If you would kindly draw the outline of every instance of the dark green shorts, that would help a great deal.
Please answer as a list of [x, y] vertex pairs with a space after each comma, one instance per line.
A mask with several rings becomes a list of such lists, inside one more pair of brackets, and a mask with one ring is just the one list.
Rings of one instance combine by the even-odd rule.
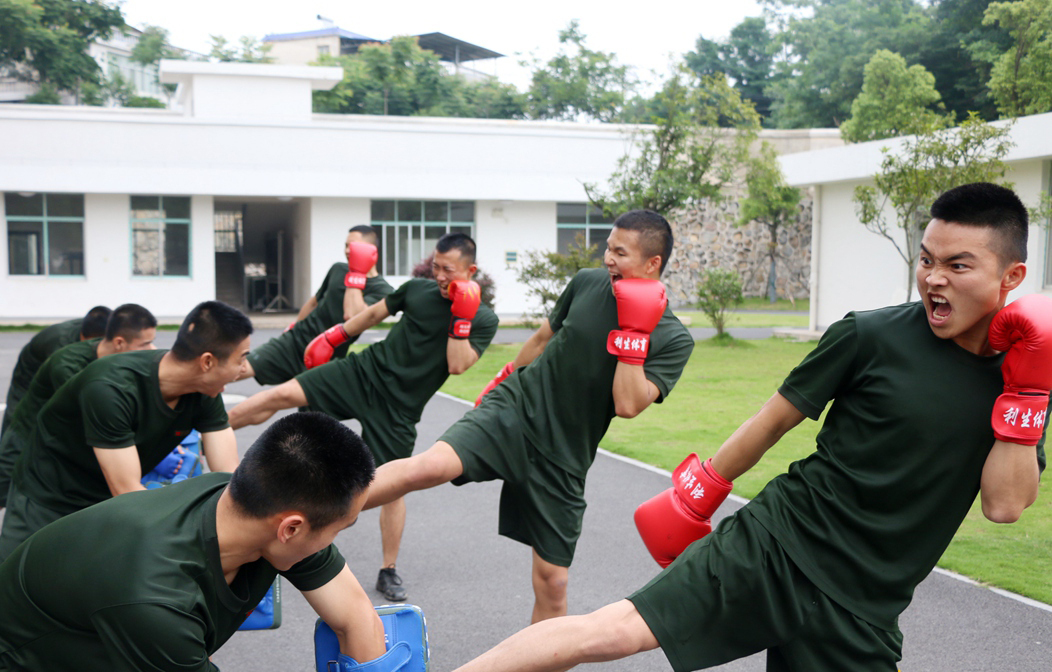
[[630, 598], [659, 642], [672, 667], [678, 672], [708, 668], [767, 649], [767, 671], [838, 672], [848, 670], [895, 672], [901, 656], [902, 634], [877, 628], [833, 602], [803, 575], [776, 541], [745, 508], [723, 521], [712, 534], [690, 546], [666, 569]]
[[252, 349], [247, 358], [255, 373], [254, 377], [257, 382], [264, 385], [276, 385], [287, 381], [306, 370], [303, 360], [303, 354], [302, 349], [298, 348], [293, 338], [293, 333], [289, 331], [273, 338], [256, 348]]
[[584, 498], [584, 479], [569, 473], [545, 457], [525, 438], [514, 411], [502, 405], [490, 403], [468, 412], [439, 439], [451, 445], [463, 464], [463, 474], [452, 482], [456, 485], [499, 479], [504, 481], [501, 493], [499, 512], [499, 534], [531, 546], [543, 560], [558, 566], [569, 567], [573, 558], [586, 506]]
[[62, 518], [65, 514], [50, 509], [30, 500], [22, 494], [15, 484], [11, 483], [8, 493], [7, 506], [4, 516], [2, 532], [0, 532], [0, 563], [8, 556], [24, 541], [30, 537], [33, 533], [54, 521]]
[[362, 424], [362, 438], [371, 450], [378, 466], [392, 460], [408, 457], [412, 454], [415, 445], [417, 416], [392, 403], [362, 374], [354, 356], [335, 360], [295, 376], [306, 396], [310, 409], [327, 414], [338, 419], [356, 419]]

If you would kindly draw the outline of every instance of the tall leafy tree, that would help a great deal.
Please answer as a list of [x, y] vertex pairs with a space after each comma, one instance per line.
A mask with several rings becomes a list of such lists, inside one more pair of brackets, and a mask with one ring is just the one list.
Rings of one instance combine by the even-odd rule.
[[748, 17], [732, 29], [729, 38], [723, 42], [710, 41], [702, 36], [697, 39], [695, 50], [683, 55], [687, 66], [699, 75], [724, 74], [732, 80], [734, 88], [739, 91], [743, 99], [751, 101], [757, 112], [765, 120], [770, 116], [772, 100], [766, 91], [777, 79], [774, 66], [777, 44], [763, 17]]
[[673, 209], [698, 203], [706, 199], [723, 199], [723, 189], [733, 181], [736, 173], [747, 161], [749, 147], [756, 138], [761, 122], [751, 103], [742, 99], [738, 91], [731, 87], [723, 75], [698, 76], [683, 65], [666, 83], [654, 99], [659, 113], [653, 120], [654, 129], [638, 131], [633, 139], [636, 149], [622, 157], [605, 187], [590, 183], [584, 185], [589, 200], [610, 216], [629, 210], [643, 208], [666, 214]]
[[601, 121], [615, 121], [620, 119], [628, 94], [635, 88], [635, 81], [629, 67], [618, 64], [615, 54], [588, 49], [585, 44], [586, 37], [580, 29], [578, 21], [574, 20], [558, 34], [561, 47], [560, 53], [534, 70], [528, 93], [528, 108], [532, 118], [566, 120], [589, 119]]
[[0, 68], [4, 68], [24, 79], [37, 82], [52, 90], [75, 91], [83, 81], [100, 85], [100, 69], [88, 52], [88, 47], [93, 40], [107, 37], [124, 26], [124, 20], [119, 8], [106, 3], [92, 0], [0, 0]]
[[916, 133], [929, 129], [952, 125], [952, 119], [945, 117], [933, 76], [921, 65], [907, 66], [904, 58], [888, 50], [878, 50], [865, 67], [862, 91], [852, 103], [851, 117], [840, 126], [842, 137], [849, 142], [860, 142]]
[[1008, 31], [1013, 41], [1013, 45], [995, 60], [988, 85], [1003, 117], [1013, 117], [1052, 111], [1052, 0], [1020, 0], [1015, 2], [995, 2], [988, 5], [983, 22], [987, 25], [996, 23]]
[[241, 36], [236, 45], [232, 44], [223, 36], [211, 35], [212, 46], [209, 55], [210, 60], [221, 62], [270, 63], [274, 60], [269, 55], [271, 45], [262, 43], [250, 36]]

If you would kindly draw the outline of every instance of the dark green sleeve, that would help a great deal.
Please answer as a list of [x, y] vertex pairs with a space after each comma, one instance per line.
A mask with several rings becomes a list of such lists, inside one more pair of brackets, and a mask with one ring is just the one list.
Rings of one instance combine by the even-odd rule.
[[[655, 402], [661, 403], [678, 381], [693, 350], [694, 342], [689, 333], [676, 321], [674, 327], [670, 326], [674, 330], [672, 338], [661, 344], [657, 351], [651, 350], [648, 354], [644, 364], [644, 373], [647, 379], [656, 385], [659, 391], [659, 395]], [[655, 345], [651, 340], [651, 346]]]
[[92, 615], [91, 620], [109, 656], [114, 672], [135, 672], [139, 671], [158, 672], [218, 672], [218, 668], [209, 661], [206, 643], [206, 625], [198, 618], [163, 604], [145, 603], [132, 603], [105, 608]]
[[321, 285], [314, 296], [320, 305], [330, 285], [333, 273], [339, 271], [339, 264], [334, 264], [329, 270]]
[[480, 357], [488, 347], [496, 333], [498, 327], [499, 321], [495, 314], [488, 310], [482, 311], [480, 310], [472, 321], [469, 343]]
[[200, 406], [200, 411], [194, 420], [194, 428], [201, 432], [209, 432], [221, 430], [229, 427], [229, 422], [227, 413], [222, 399], [222, 395], [212, 398], [205, 395], [201, 395]]
[[560, 328], [563, 321], [567, 315], [575, 292], [577, 276], [574, 276], [557, 300], [556, 304], [549, 316], [549, 323], [552, 330], [556, 331]]
[[404, 310], [406, 305], [407, 295], [414, 280], [409, 280], [384, 298], [389, 314], [393, 315]]
[[393, 292], [395, 288], [378, 276], [368, 280], [365, 288], [363, 292], [363, 300], [368, 305], [373, 305]]
[[345, 560], [333, 543], [328, 547], [292, 566], [289, 570], [279, 573], [286, 578], [300, 591], [314, 590], [323, 586], [337, 576], [346, 564]]
[[817, 347], [796, 367], [792, 370], [779, 389], [779, 393], [809, 418], [817, 421], [827, 403], [841, 393], [854, 377], [858, 347], [858, 337], [854, 313], [849, 313], [845, 318], [831, 325], [823, 335]]
[[127, 396], [119, 393], [103, 381], [96, 380], [86, 383], [78, 394], [85, 440], [89, 446], [101, 448], [125, 448], [135, 445], [135, 409]]

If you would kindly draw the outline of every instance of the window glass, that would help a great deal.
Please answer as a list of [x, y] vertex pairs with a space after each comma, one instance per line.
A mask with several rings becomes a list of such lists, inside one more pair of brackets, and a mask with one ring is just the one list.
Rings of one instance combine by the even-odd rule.
[[48, 229], [48, 248], [49, 272], [53, 275], [84, 275], [84, 265], [83, 226], [81, 222], [49, 222]]
[[189, 276], [189, 226], [185, 224], [169, 223], [164, 226], [164, 275]]
[[132, 254], [132, 274], [140, 276], [190, 276], [190, 197], [131, 196]]
[[579, 228], [561, 227], [557, 229], [557, 251], [561, 254], [568, 254], [570, 245], [579, 242], [584, 242], [586, 230], [583, 226]]
[[156, 225], [150, 224], [133, 225], [133, 275], [156, 276], [161, 275], [161, 237], [160, 232]]
[[613, 223], [613, 218], [604, 216], [602, 209], [590, 204], [588, 207], [588, 222], [592, 224]]
[[402, 222], [419, 222], [422, 218], [422, 203], [418, 201], [398, 201], [397, 206], [397, 221]]
[[44, 198], [43, 194], [34, 194], [27, 196], [10, 192], [5, 194], [5, 209], [7, 217], [20, 216], [25, 216], [42, 217], [44, 213], [43, 210], [43, 204]]
[[557, 223], [586, 223], [587, 219], [587, 208], [586, 204], [580, 203], [559, 203], [557, 206]]
[[82, 218], [84, 215], [84, 199], [83, 195], [77, 194], [47, 194], [47, 217], [75, 217]]
[[475, 203], [472, 201], [455, 201], [450, 204], [451, 215], [450, 213], [450, 221], [457, 222], [475, 222]]
[[44, 273], [45, 269], [43, 262], [43, 232], [44, 224], [40, 222], [26, 222], [8, 221], [8, 242], [9, 262], [8, 267], [10, 275], [39, 275]]
[[391, 276], [410, 276], [416, 266], [431, 254], [438, 240], [447, 233], [458, 232], [473, 236], [475, 203], [467, 201], [380, 201], [371, 203], [372, 224], [378, 231], [383, 244], [378, 269], [381, 273]]
[[83, 228], [84, 196], [80, 194], [33, 194], [26, 196], [15, 193], [5, 193], [5, 201], [8, 235], [8, 269], [10, 275], [84, 275]]
[[144, 210], [155, 211], [159, 210], [160, 206], [160, 198], [156, 196], [131, 196], [131, 210], [136, 211], [140, 211]]
[[395, 221], [395, 206], [394, 201], [386, 200], [377, 200], [372, 202], [371, 207], [371, 219], [374, 221]]
[[424, 219], [428, 222], [445, 222], [449, 221], [449, 203], [444, 201], [442, 202], [425, 202], [424, 207]]
[[168, 219], [190, 219], [190, 209], [191, 199], [188, 197], [172, 197], [168, 196], [163, 198], [164, 216]]

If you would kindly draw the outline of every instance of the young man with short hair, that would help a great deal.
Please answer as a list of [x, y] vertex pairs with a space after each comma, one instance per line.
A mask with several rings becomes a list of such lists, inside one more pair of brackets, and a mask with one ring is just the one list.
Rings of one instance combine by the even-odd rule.
[[411, 492], [451, 481], [455, 484], [499, 479], [504, 481], [500, 504], [499, 533], [533, 548], [532, 580], [535, 594], [533, 622], [566, 614], [568, 572], [580, 533], [585, 506], [584, 483], [600, 441], [614, 416], [633, 418], [655, 402], [661, 403], [675, 385], [693, 349], [693, 338], [668, 308], [664, 288], [659, 278], [671, 254], [673, 242], [670, 225], [661, 215], [645, 210], [622, 214], [613, 224], [604, 258], [605, 268], [582, 270], [570, 281], [550, 316], [485, 391], [479, 406], [459, 420], [427, 452], [380, 466], [366, 507], [380, 505]]
[[52, 354], [39, 369], [13, 415], [11, 423], [0, 439], [0, 507], [6, 506], [7, 494], [14, 463], [31, 436], [40, 410], [62, 385], [94, 360], [113, 354], [141, 350], [153, 350], [157, 324], [155, 317], [145, 308], [136, 304], [122, 304], [108, 318], [104, 337], [84, 340], [69, 344]]
[[[903, 646], [898, 620], [918, 585], [934, 567], [979, 493], [984, 514], [994, 522], [1011, 523], [1035, 500], [1045, 455], [1042, 444], [1052, 378], [1052, 299], [1032, 294], [1005, 306], [1007, 295], [1025, 279], [1028, 211], [1009, 189], [981, 182], [951, 189], [934, 202], [922, 242], [916, 273], [921, 301], [850, 314], [829, 327], [818, 345], [788, 377], [775, 395], [734, 433], [703, 466], [692, 456], [674, 472], [673, 488], [640, 506], [635, 518], [648, 548], [662, 564], [675, 558], [665, 570], [631, 597], [591, 613], [529, 627], [463, 667], [461, 671], [566, 670], [579, 663], [612, 660], [660, 646], [675, 671], [703, 669], [766, 650], [769, 670], [838, 671], [852, 669], [895, 672]], [[729, 492], [730, 481], [748, 470], [788, 431], [807, 417], [817, 420], [829, 400], [833, 402], [817, 440], [817, 450], [769, 483], [757, 497], [683, 552], [667, 545], [688, 529], [698, 530]]]
[[207, 301], [194, 308], [182, 324], [171, 350], [140, 351], [96, 360], [62, 386], [40, 412], [34, 433], [15, 464], [0, 541], [0, 560], [10, 554], [16, 546], [46, 524], [112, 496], [145, 488], [139, 480], [175, 448], [193, 428], [201, 432], [202, 453], [212, 471], [233, 471], [238, 461], [236, 442], [220, 395], [226, 385], [237, 378], [248, 352], [252, 324], [241, 312], [218, 301]]
[[6, 431], [11, 421], [14, 411], [27, 389], [37, 371], [50, 355], [62, 347], [76, 341], [97, 338], [104, 335], [107, 321], [111, 311], [107, 306], [95, 306], [84, 317], [66, 321], [46, 327], [32, 337], [30, 341], [21, 350], [11, 377], [2, 424], [0, 428], [0, 437]]
[[279, 419], [257, 439], [233, 474], [211, 473], [160, 489], [116, 497], [51, 523], [24, 543], [0, 567], [0, 669], [38, 670], [75, 668], [86, 672], [122, 670], [218, 670], [208, 658], [234, 634], [280, 573], [291, 582], [339, 637], [341, 652], [363, 663], [385, 653], [384, 630], [369, 599], [332, 543], [338, 533], [355, 523], [374, 470], [371, 456], [359, 437], [340, 423], [323, 415], [300, 413]]
[[[472, 367], [497, 332], [497, 316], [480, 302], [480, 290], [472, 278], [476, 270], [474, 241], [462, 233], [450, 233], [438, 240], [432, 265], [435, 280], [415, 278], [345, 323], [337, 324], [313, 340], [305, 352], [310, 370], [279, 386], [258, 393], [230, 411], [230, 423], [235, 428], [266, 421], [276, 411], [305, 405], [339, 419], [358, 419], [362, 425], [362, 436], [379, 464], [412, 454], [417, 426], [426, 403], [451, 374], [457, 375]], [[377, 580], [377, 588], [388, 600], [403, 601], [407, 594], [395, 569], [406, 513], [403, 499], [391, 498], [380, 514], [384, 563]], [[329, 361], [336, 347], [398, 311], [403, 315], [384, 340], [345, 358]]]
[[[285, 332], [254, 349], [249, 355], [246, 366], [239, 379], [254, 377], [261, 385], [274, 385], [286, 382], [306, 370], [303, 361], [303, 352], [311, 340], [333, 325], [351, 318], [391, 293], [393, 289], [376, 269], [378, 236], [372, 226], [359, 225], [350, 229], [345, 241], [344, 252], [348, 262], [333, 264], [316, 294], [303, 305], [296, 319]], [[356, 335], [338, 349], [334, 356], [344, 357], [351, 343], [358, 339]]]

